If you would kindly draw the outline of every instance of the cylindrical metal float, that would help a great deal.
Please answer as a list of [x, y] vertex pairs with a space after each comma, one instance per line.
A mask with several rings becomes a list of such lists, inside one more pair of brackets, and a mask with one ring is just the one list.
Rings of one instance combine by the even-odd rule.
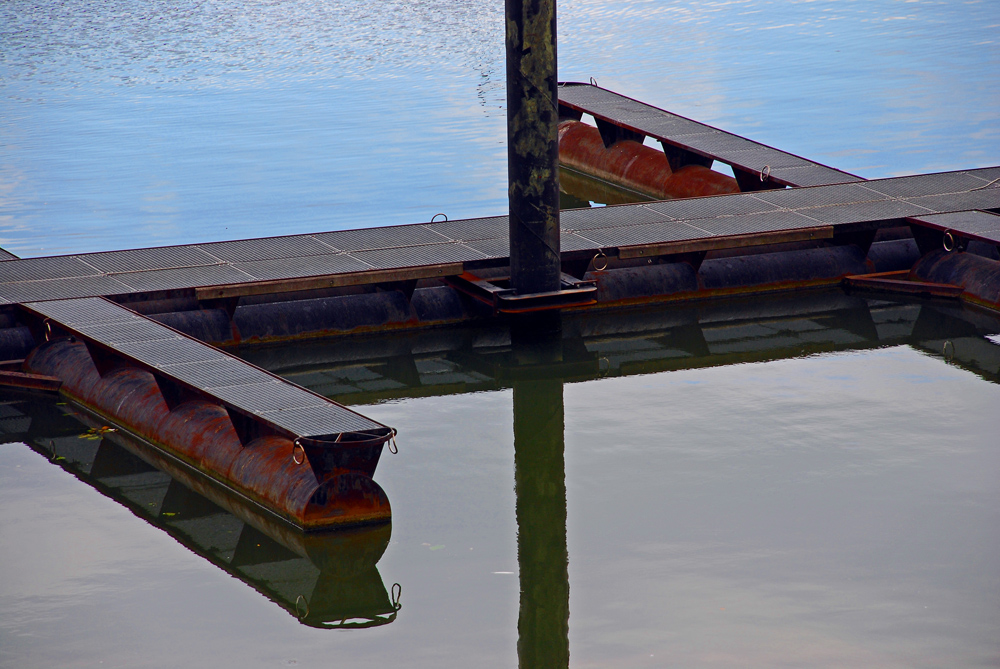
[[559, 126], [559, 158], [561, 164], [589, 175], [644, 194], [659, 200], [736, 193], [740, 192], [735, 179], [700, 165], [687, 165], [674, 172], [671, 168], [664, 152], [631, 140], [622, 140], [607, 148], [597, 128], [578, 121], [562, 121]]
[[346, 434], [339, 443], [332, 437], [329, 444], [312, 438], [307, 445], [277, 434], [262, 434], [243, 443], [227, 408], [206, 399], [189, 399], [171, 407], [153, 373], [124, 363], [101, 374], [85, 343], [74, 337], [64, 337], [41, 343], [24, 362], [25, 371], [53, 376], [63, 380], [62, 392], [91, 411], [123, 427], [234, 492], [307, 531], [390, 520], [391, 512], [386, 494], [372, 479], [386, 436]]

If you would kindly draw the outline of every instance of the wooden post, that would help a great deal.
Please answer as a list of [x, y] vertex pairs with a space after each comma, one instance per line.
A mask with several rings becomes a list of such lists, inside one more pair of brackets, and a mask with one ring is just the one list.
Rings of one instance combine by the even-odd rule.
[[512, 288], [520, 295], [560, 290], [560, 254], [558, 166], [558, 106], [556, 40], [556, 0], [505, 0], [506, 29], [508, 152], [511, 277]]

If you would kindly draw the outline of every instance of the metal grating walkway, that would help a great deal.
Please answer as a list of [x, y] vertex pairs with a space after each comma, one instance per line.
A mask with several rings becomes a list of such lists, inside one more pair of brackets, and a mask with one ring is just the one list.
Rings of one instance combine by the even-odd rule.
[[207, 395], [229, 408], [266, 424], [288, 437], [319, 437], [349, 432], [375, 430], [387, 432], [388, 428], [326, 398], [291, 383], [229, 354], [99, 297], [25, 303], [25, 308], [38, 315], [56, 322], [85, 341], [107, 348], [137, 365]]
[[[481, 264], [502, 262], [509, 256], [507, 217], [506, 216], [192, 245], [0, 261], [0, 304], [192, 290], [201, 299], [323, 287], [458, 275]], [[975, 211], [1000, 209], [1000, 167], [988, 168], [840, 184], [562, 211], [562, 251], [581, 255], [618, 249], [627, 257], [652, 246], [660, 251], [728, 248], [758, 242], [815, 238], [814, 228], [827, 237], [835, 230], [895, 224], [907, 218], [926, 226], [951, 229], [967, 237], [997, 244], [999, 235], [992, 214]]]
[[559, 86], [559, 106], [581, 113], [589, 114], [600, 120], [639, 134], [654, 138], [665, 144], [703, 157], [721, 161], [747, 173], [759, 175], [767, 166], [770, 180], [785, 186], [809, 186], [861, 181], [858, 177], [655, 107], [590, 84], [566, 83]]

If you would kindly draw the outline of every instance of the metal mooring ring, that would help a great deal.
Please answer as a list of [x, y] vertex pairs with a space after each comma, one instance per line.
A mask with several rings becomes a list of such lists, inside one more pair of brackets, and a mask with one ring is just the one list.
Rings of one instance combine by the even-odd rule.
[[53, 333], [51, 323], [51, 319], [47, 318], [43, 321], [45, 328], [45, 340], [48, 341], [50, 340]]
[[[306, 459], [306, 454], [303, 447], [299, 442], [299, 439], [297, 439], [293, 442], [292, 457], [293, 462], [297, 465], [300, 465], [304, 463]], [[297, 456], [297, 450], [301, 455], [301, 460]]]
[[946, 252], [950, 252], [956, 249], [956, 243], [954, 237], [950, 231], [946, 231], [943, 236], [943, 247]]
[[387, 441], [387, 446], [391, 454], [398, 454], [398, 448], [395, 439], [397, 432], [396, 428], [391, 428], [391, 433], [390, 440]]
[[[608, 266], [608, 256], [603, 252], [600, 248], [593, 258], [592, 263], [596, 271], [601, 271], [605, 270]], [[603, 259], [599, 267], [598, 265], [599, 259]]]
[[295, 608], [297, 617], [301, 620], [309, 615], [309, 608], [308, 603], [304, 596], [300, 594], [296, 599], [295, 604]]
[[771, 169], [769, 165], [765, 165], [761, 171], [759, 176], [761, 182], [767, 182], [770, 177]]
[[955, 348], [953, 342], [950, 340], [946, 340], [943, 345], [942, 350], [942, 354], [944, 358], [947, 362], [953, 361], [955, 352]]
[[430, 221], [431, 223], [435, 222], [438, 216], [441, 216], [445, 218], [443, 218], [443, 222], [447, 222], [448, 218], [446, 214], [442, 213], [438, 213], [433, 216], [432, 217]]
[[593, 86], [599, 86], [595, 77], [591, 76], [590, 79], [590, 84]]

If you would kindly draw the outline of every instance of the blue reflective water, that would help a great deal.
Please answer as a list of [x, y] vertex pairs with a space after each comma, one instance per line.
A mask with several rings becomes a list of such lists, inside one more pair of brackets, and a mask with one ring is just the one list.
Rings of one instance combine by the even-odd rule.
[[[425, 221], [438, 211], [456, 217], [493, 214], [505, 210], [504, 77], [501, 4], [477, 2], [110, 2], [9, 0], [0, 6], [0, 245], [22, 255], [40, 255]], [[560, 74], [564, 80], [589, 80], [639, 99], [867, 177], [992, 165], [1000, 154], [1000, 10], [994, 2], [746, 2], [565, 2], [560, 5]]]
[[[996, 666], [1000, 623], [998, 386], [924, 352], [899, 347], [592, 381], [565, 386], [571, 655], [574, 666]], [[501, 3], [178, 0], [174, 2], [8, 0], [0, 5], [0, 246], [26, 256], [424, 221], [440, 210], [455, 217], [494, 214], [506, 209]], [[18, 443], [0, 445], [0, 665], [21, 667], [328, 666], [515, 666], [518, 598], [511, 391], [502, 390], [381, 403], [363, 411], [402, 430], [402, 455], [384, 460], [376, 477], [394, 505], [393, 538], [378, 567], [384, 581], [403, 584], [403, 608], [394, 623], [374, 630], [332, 632], [306, 628], [254, 590]], [[560, 77], [598, 83], [631, 96], [866, 177], [1000, 164], [1000, 5], [994, 2], [579, 2], [560, 4]]]

